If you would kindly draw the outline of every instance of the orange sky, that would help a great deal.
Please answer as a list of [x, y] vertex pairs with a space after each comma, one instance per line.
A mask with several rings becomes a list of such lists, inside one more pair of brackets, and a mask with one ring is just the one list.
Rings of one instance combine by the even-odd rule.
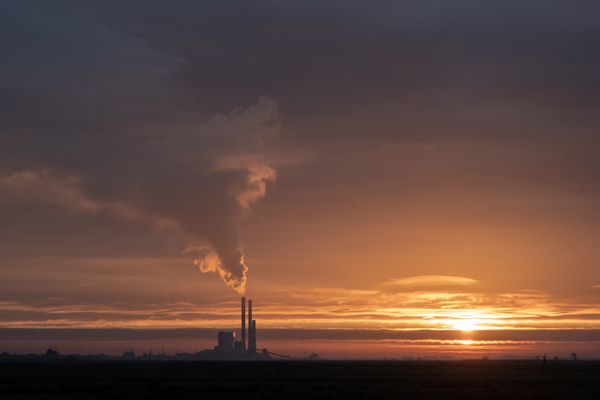
[[[237, 328], [239, 294], [255, 300], [258, 328], [357, 331], [452, 331], [461, 335], [440, 339], [457, 355], [465, 346], [478, 347], [475, 332], [494, 331], [491, 341], [514, 340], [493, 350], [494, 354], [533, 354], [545, 340], [567, 353], [569, 336], [546, 338], [546, 331], [570, 332], [585, 353], [600, 339], [600, 184], [598, 103], [600, 59], [595, 45], [600, 41], [596, 4], [559, 7], [531, 2], [457, 0], [433, 6], [410, 1], [379, 7], [348, 1], [332, 5], [234, 2], [232, 7], [192, 2], [148, 5], [86, 3], [51, 7], [28, 1], [0, 6], [0, 42], [7, 55], [0, 78], [0, 325], [0, 337], [11, 329], [130, 329]], [[436, 336], [374, 338], [367, 333], [328, 350], [330, 338], [312, 337], [299, 344], [282, 338], [264, 338], [279, 349], [301, 352], [312, 347], [336, 355], [430, 354]], [[506, 339], [501, 332], [527, 332], [527, 338]], [[27, 340], [9, 342], [16, 349], [27, 349]]]

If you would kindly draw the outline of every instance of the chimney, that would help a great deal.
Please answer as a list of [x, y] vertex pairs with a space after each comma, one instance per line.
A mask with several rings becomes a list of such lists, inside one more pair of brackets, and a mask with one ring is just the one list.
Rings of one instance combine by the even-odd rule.
[[254, 353], [256, 349], [255, 330], [255, 322], [252, 318], [252, 300], [249, 300], [248, 305], [248, 351]]
[[252, 300], [249, 300], [248, 303], [248, 349], [250, 348], [249, 344], [251, 339], [252, 333], [251, 328], [252, 330]]
[[241, 345], [243, 350], [247, 349], [246, 348], [246, 337], [245, 316], [245, 311], [246, 301], [245, 297], [242, 297], [241, 300]]
[[256, 351], [256, 322], [257, 321], [253, 320], [251, 321], [249, 339], [248, 348], [250, 352], [255, 353]]

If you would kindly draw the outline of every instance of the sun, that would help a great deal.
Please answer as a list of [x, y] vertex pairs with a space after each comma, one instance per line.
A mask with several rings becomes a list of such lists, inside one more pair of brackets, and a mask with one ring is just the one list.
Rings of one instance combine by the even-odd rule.
[[452, 322], [452, 325], [454, 329], [459, 330], [466, 332], [474, 331], [474, 330], [478, 329], [478, 322], [477, 320], [469, 319], [461, 319]]

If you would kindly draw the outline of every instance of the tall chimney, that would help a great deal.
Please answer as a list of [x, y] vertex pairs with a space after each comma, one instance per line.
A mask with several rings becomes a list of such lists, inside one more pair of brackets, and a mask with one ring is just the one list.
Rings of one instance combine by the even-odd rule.
[[253, 319], [252, 318], [252, 300], [249, 300], [248, 305], [248, 351], [251, 352], [255, 352], [256, 348], [255, 334], [255, 330], [253, 328], [255, 323]]
[[252, 332], [251, 330], [252, 326], [252, 300], [248, 300], [248, 350], [250, 347], [249, 345], [250, 343]]
[[241, 297], [241, 337], [242, 349], [245, 350], [246, 348], [246, 337], [245, 316], [245, 311], [246, 301], [245, 297]]
[[250, 328], [250, 332], [249, 339], [248, 348], [250, 352], [255, 353], [256, 351], [256, 320], [252, 320]]

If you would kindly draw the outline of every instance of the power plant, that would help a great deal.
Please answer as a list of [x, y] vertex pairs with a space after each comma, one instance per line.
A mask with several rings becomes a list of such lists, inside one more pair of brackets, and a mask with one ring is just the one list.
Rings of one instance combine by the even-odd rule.
[[252, 300], [248, 300], [247, 307], [247, 317], [246, 314], [246, 297], [241, 297], [241, 329], [240, 340], [235, 340], [236, 336], [234, 331], [219, 331], [217, 335], [217, 346], [215, 346], [213, 351], [206, 351], [201, 353], [211, 358], [232, 360], [230, 359], [271, 359], [271, 355], [281, 357], [285, 356], [270, 352], [266, 349], [261, 349], [257, 352], [256, 327], [256, 320], [253, 319], [252, 312]]
[[[241, 297], [241, 330], [238, 341], [235, 330], [217, 332], [217, 345], [212, 349], [203, 350], [192, 353], [183, 353], [177, 352], [173, 355], [165, 354], [164, 349], [159, 353], [149, 352], [137, 356], [133, 349], [125, 351], [120, 357], [103, 355], [81, 355], [77, 354], [65, 355], [60, 354], [56, 348], [49, 348], [44, 355], [30, 354], [23, 356], [5, 353], [0, 354], [0, 362], [4, 359], [35, 359], [39, 358], [50, 359], [116, 359], [146, 361], [164, 360], [187, 360], [191, 361], [198, 360], [224, 361], [259, 360], [290, 360], [291, 356], [270, 351], [265, 348], [257, 348], [257, 339], [256, 322], [253, 318], [253, 303], [250, 299], [246, 305], [246, 297]], [[312, 361], [319, 360], [319, 354], [313, 353], [303, 358], [293, 358]]]

